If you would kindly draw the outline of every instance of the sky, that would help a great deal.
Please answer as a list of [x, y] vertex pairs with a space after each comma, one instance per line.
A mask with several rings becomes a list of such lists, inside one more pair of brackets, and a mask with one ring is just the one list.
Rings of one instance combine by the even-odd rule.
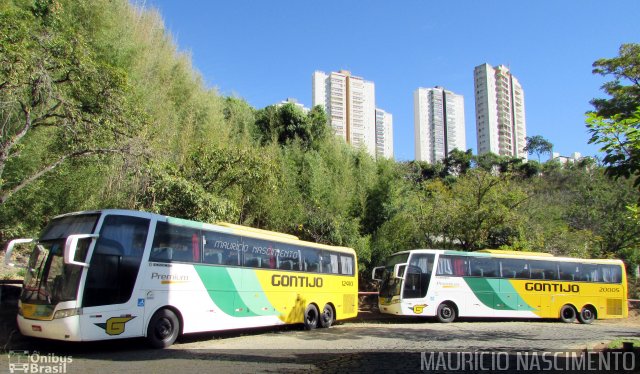
[[588, 144], [589, 136], [585, 124], [585, 112], [591, 110], [590, 99], [606, 96], [599, 87], [611, 78], [592, 75], [592, 63], [598, 59], [616, 57], [621, 43], [640, 43], [640, 0], [561, 0], [511, 1], [355, 0], [235, 0], [231, 1], [183, 0], [131, 0], [134, 4], [158, 10], [180, 51], [190, 53], [195, 69], [200, 72], [206, 85], [224, 95], [240, 97], [257, 109], [292, 98], [311, 108], [312, 74], [317, 70], [328, 72], [346, 70], [375, 84], [376, 106], [393, 115], [394, 153], [396, 161], [414, 160], [413, 92], [418, 88], [440, 86], [464, 96], [467, 146], [476, 153], [476, 134], [473, 68], [483, 63], [508, 66], [524, 88], [527, 136], [541, 135], [554, 145], [554, 151], [566, 156], [578, 151], [583, 155], [598, 155], [598, 146]]

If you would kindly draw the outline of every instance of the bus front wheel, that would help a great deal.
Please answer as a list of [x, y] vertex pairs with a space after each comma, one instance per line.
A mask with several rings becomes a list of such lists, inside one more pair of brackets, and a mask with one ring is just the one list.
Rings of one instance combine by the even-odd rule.
[[593, 307], [591, 306], [584, 306], [578, 315], [578, 319], [580, 323], [587, 324], [591, 324], [596, 318], [596, 313]]
[[576, 310], [570, 305], [565, 305], [561, 308], [560, 313], [560, 320], [565, 323], [572, 323], [575, 321], [576, 317]]
[[306, 330], [311, 330], [316, 328], [318, 324], [319, 316], [318, 308], [313, 304], [309, 304], [306, 308], [304, 314], [304, 326]]
[[456, 311], [454, 307], [451, 303], [443, 303], [438, 306], [437, 311], [437, 318], [439, 322], [445, 323], [449, 323], [454, 321], [456, 317]]
[[164, 348], [168, 347], [174, 343], [178, 336], [180, 331], [180, 321], [174, 312], [169, 309], [161, 309], [153, 315], [149, 323], [147, 331], [147, 339], [151, 346], [155, 348]]
[[328, 328], [329, 327], [333, 324], [335, 317], [333, 307], [329, 304], [325, 304], [321, 315], [320, 316], [320, 327], [324, 328]]

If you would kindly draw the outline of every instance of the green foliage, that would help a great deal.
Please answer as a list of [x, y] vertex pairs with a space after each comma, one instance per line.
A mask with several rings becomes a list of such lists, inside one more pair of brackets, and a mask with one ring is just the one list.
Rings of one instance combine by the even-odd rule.
[[605, 76], [611, 76], [613, 80], [605, 83], [601, 88], [611, 97], [607, 99], [594, 99], [590, 102], [594, 107], [598, 116], [606, 118], [612, 118], [617, 115], [619, 120], [634, 116], [640, 105], [640, 44], [621, 44], [618, 57], [600, 59], [593, 63], [593, 73]]
[[594, 68], [593, 73], [605, 76], [612, 76], [613, 80], [605, 83], [602, 88], [610, 97], [606, 99], [595, 99], [591, 101], [596, 111], [587, 114], [587, 126], [591, 135], [589, 143], [600, 145], [605, 157], [603, 161], [607, 167], [607, 173], [614, 178], [622, 177], [635, 179], [635, 185], [640, 188], [640, 44], [623, 44], [619, 51], [619, 56], [607, 59], [600, 59], [593, 63]]
[[526, 141], [527, 143], [524, 149], [529, 154], [536, 154], [539, 162], [541, 155], [547, 154], [551, 155], [553, 148], [553, 144], [546, 139], [540, 135], [536, 135], [531, 137], [526, 137]]
[[[126, 0], [15, 1], [0, 4], [0, 119], [3, 124], [0, 154], [0, 193], [4, 196], [0, 208], [0, 233], [2, 240], [18, 236], [32, 236], [57, 213], [111, 207], [140, 209], [209, 222], [222, 220], [293, 234], [304, 240], [356, 248], [362, 272], [379, 264], [388, 254], [412, 248], [444, 248], [468, 250], [495, 248], [542, 251], [571, 256], [623, 258], [630, 265], [638, 262], [636, 251], [640, 235], [636, 192], [629, 181], [604, 178], [604, 170], [590, 159], [570, 166], [554, 162], [543, 163], [489, 154], [473, 156], [471, 151], [454, 150], [439, 164], [377, 160], [331, 135], [324, 109], [316, 107], [306, 114], [293, 105], [271, 106], [257, 111], [241, 98], [223, 97], [205, 86], [201, 77], [193, 68], [189, 56], [178, 51], [156, 11], [136, 9]], [[621, 177], [637, 174], [637, 112], [618, 110], [619, 116], [601, 114], [592, 117], [592, 140], [613, 155], [604, 162], [619, 167]], [[597, 72], [633, 82], [631, 86], [608, 85], [605, 90], [615, 98], [601, 108], [622, 108], [636, 96], [631, 58], [637, 54], [634, 45], [624, 48], [620, 58], [597, 61]], [[548, 149], [531, 147], [543, 155]]]
[[[0, 47], [0, 119], [2, 126], [0, 145], [0, 176], [3, 182], [0, 188], [0, 202], [5, 203], [10, 197], [69, 159], [96, 155], [125, 154], [131, 151], [130, 140], [144, 122], [145, 117], [138, 109], [136, 101], [127, 96], [130, 88], [125, 73], [107, 62], [96, 59], [87, 42], [85, 33], [69, 21], [65, 4], [51, 1], [37, 1], [33, 7], [9, 6], [0, 13]], [[46, 149], [37, 162], [32, 162], [29, 168], [11, 169], [14, 164], [22, 165], [20, 152], [29, 140], [36, 139], [41, 132], [46, 132], [47, 136], [38, 140], [40, 149]], [[7, 179], [5, 171], [14, 177]]]
[[258, 132], [259, 138], [262, 144], [274, 141], [282, 145], [288, 144], [295, 139], [299, 139], [306, 148], [317, 148], [318, 144], [324, 140], [329, 133], [326, 115], [323, 108], [317, 105], [307, 114], [290, 102], [286, 104], [277, 106], [269, 106], [257, 112], [255, 122]]
[[635, 179], [635, 186], [640, 188], [640, 105], [634, 114], [627, 118], [623, 118], [623, 115], [619, 114], [608, 119], [599, 116], [594, 113], [589, 113], [587, 117], [587, 126], [591, 135], [589, 143], [592, 143], [601, 145], [601, 151], [606, 152], [603, 161], [607, 166], [607, 173], [611, 176], [616, 178], [621, 177]]

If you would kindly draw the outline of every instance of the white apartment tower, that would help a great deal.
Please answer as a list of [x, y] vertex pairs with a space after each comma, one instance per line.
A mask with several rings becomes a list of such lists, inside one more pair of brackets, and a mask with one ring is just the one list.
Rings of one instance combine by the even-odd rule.
[[312, 106], [320, 105], [325, 108], [330, 124], [334, 130], [336, 135], [341, 136], [348, 143], [356, 147], [363, 147], [374, 157], [376, 153], [375, 122], [376, 124], [375, 88], [373, 82], [366, 81], [360, 77], [352, 76], [349, 71], [341, 71], [328, 74], [319, 71], [313, 72], [312, 87]]
[[418, 88], [414, 93], [414, 116], [415, 146], [415, 160], [420, 161], [425, 161], [433, 164], [445, 158], [452, 149], [466, 150], [464, 103], [463, 96], [459, 95], [440, 87], [433, 88]]
[[476, 114], [477, 148], [478, 154], [491, 152], [500, 155], [504, 155], [527, 159], [527, 153], [524, 149], [526, 145], [526, 131], [524, 93], [518, 81], [510, 72], [506, 66], [500, 65], [494, 68], [485, 63], [474, 68], [474, 79]]
[[388, 159], [393, 158], [393, 115], [381, 109], [376, 108], [375, 139], [375, 146], [376, 158], [380, 158], [383, 157]]

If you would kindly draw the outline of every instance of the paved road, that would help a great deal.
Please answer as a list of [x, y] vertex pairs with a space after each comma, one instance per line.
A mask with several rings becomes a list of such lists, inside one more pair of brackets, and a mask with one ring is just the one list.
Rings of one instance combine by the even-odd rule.
[[[42, 366], [56, 366], [68, 373], [141, 373], [145, 372], [181, 374], [195, 372], [235, 373], [362, 372], [420, 372], [424, 352], [447, 350], [471, 352], [494, 352], [537, 351], [583, 349], [592, 349], [600, 343], [620, 338], [640, 338], [640, 325], [632, 321], [617, 322], [597, 321], [593, 325], [565, 324], [556, 322], [490, 321], [471, 321], [448, 324], [411, 320], [393, 320], [364, 315], [360, 319], [326, 329], [307, 331], [295, 326], [218, 334], [202, 334], [183, 337], [178, 343], [166, 350], [153, 350], [146, 348], [144, 340], [75, 344], [22, 340], [10, 344], [9, 348], [26, 349], [32, 354], [37, 350], [40, 356], [39, 360], [70, 357], [72, 361], [66, 364], [45, 362]], [[9, 369], [8, 355], [0, 355], [0, 373]], [[640, 359], [636, 359], [636, 367], [640, 367]]]

